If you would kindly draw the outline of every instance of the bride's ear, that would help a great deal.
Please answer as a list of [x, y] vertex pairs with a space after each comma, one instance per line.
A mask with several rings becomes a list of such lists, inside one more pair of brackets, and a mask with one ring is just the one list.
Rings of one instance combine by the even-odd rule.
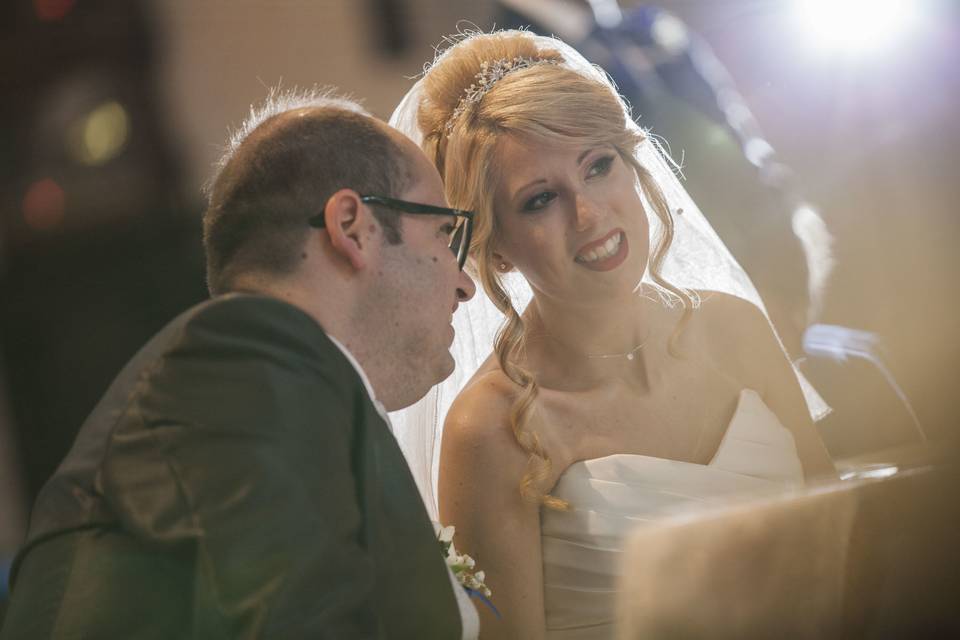
[[500, 254], [494, 251], [492, 254], [493, 263], [497, 272], [502, 273], [506, 273], [514, 269], [513, 264], [507, 260]]

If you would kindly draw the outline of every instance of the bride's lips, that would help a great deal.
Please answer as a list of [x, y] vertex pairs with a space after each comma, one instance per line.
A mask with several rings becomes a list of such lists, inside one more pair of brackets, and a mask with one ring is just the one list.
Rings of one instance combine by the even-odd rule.
[[[582, 246], [578, 251], [575, 257], [575, 262], [581, 266], [596, 271], [609, 271], [619, 266], [626, 258], [629, 252], [627, 238], [622, 229], [615, 229], [603, 237]], [[587, 256], [592, 252], [600, 251], [613, 238], [619, 237], [619, 244], [611, 255], [588, 261]]]

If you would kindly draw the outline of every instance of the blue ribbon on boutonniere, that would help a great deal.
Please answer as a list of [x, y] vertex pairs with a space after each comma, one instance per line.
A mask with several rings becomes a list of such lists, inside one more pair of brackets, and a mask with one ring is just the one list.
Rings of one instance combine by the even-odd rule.
[[478, 599], [491, 609], [497, 619], [502, 619], [501, 615], [493, 603], [484, 594], [477, 590], [464, 586], [464, 588], [469, 596]]

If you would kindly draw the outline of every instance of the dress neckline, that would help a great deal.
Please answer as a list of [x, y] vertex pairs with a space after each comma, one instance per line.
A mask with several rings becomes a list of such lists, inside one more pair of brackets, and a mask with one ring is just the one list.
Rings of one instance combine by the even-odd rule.
[[743, 388], [739, 393], [735, 409], [716, 450], [708, 463], [699, 463], [641, 454], [625, 453], [615, 453], [593, 458], [587, 458], [573, 462], [558, 477], [562, 477], [568, 470], [576, 465], [585, 465], [589, 463], [618, 458], [632, 458], [647, 459], [663, 463], [680, 465], [699, 468], [708, 468], [714, 464], [727, 444], [732, 439], [731, 434], [742, 415], [747, 402], [745, 398], [752, 398], [751, 402], [758, 402], [767, 408], [762, 398], [758, 392], [749, 388]]

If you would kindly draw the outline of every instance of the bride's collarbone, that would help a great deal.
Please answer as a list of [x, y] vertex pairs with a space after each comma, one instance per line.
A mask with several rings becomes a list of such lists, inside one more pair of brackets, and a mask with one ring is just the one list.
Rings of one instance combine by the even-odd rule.
[[703, 452], [714, 450], [724, 434], [738, 402], [741, 384], [719, 370], [709, 368], [698, 375], [685, 375], [681, 372], [647, 393], [638, 393], [628, 385], [619, 382], [574, 392], [542, 388], [537, 399], [537, 430], [541, 432], [548, 451], [553, 450], [558, 461], [565, 466], [579, 460], [596, 458], [618, 453], [637, 454], [702, 463]]
[[690, 357], [675, 359], [666, 366], [660, 366], [651, 376], [634, 378], [621, 375], [601, 376], [568, 384], [538, 384], [538, 398], [545, 407], [554, 407], [563, 412], [577, 411], [586, 407], [592, 414], [621, 413], [629, 409], [631, 414], [658, 413], [656, 409], [661, 406], [673, 407], [678, 403], [689, 403], [694, 397], [707, 398], [716, 397], [720, 402], [725, 396], [736, 395], [743, 386], [739, 377], [727, 372], [703, 352]]

